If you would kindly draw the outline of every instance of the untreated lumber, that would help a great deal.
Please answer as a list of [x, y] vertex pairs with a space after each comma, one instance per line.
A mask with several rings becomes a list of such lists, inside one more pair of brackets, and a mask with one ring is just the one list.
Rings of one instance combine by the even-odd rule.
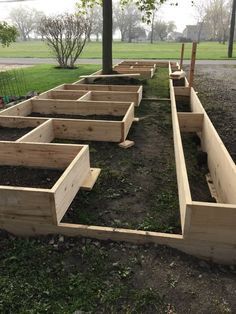
[[115, 74], [99, 75], [95, 75], [79, 76], [82, 78], [115, 78], [119, 77], [117, 78], [128, 77], [140, 77], [140, 73], [133, 73], [129, 74]]
[[151, 97], [153, 98], [149, 97], [147, 98], [142, 98], [143, 101], [170, 101], [170, 98], [159, 98]]
[[127, 149], [135, 145], [134, 141], [126, 140], [126, 141], [119, 143], [119, 147], [124, 148], [122, 149]]
[[203, 123], [204, 115], [203, 113], [197, 113], [179, 112], [178, 115], [178, 117], [180, 129], [183, 132], [201, 132], [203, 127]]

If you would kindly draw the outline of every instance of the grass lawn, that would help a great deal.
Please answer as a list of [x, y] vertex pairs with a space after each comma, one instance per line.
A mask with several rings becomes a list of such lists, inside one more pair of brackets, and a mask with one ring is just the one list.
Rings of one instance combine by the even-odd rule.
[[[114, 42], [113, 47], [113, 58], [126, 58], [163, 59], [178, 59], [180, 56], [181, 43], [156, 43], [152, 45], [148, 43], [128, 43]], [[35, 57], [43, 58], [52, 57], [52, 55], [45, 43], [38, 41], [32, 41], [30, 42], [21, 42], [12, 44], [11, 46], [6, 48], [0, 47], [0, 57]], [[214, 60], [221, 59], [227, 59], [227, 45], [223, 45], [218, 43], [207, 42], [199, 44], [197, 58], [200, 59], [210, 59]], [[86, 45], [85, 49], [80, 58], [101, 58], [102, 52], [102, 48], [101, 43], [92, 42]], [[191, 54], [191, 45], [189, 42], [186, 46], [185, 58], [190, 58]], [[236, 58], [235, 53], [234, 56]]]
[[[43, 92], [63, 83], [71, 83], [79, 79], [79, 75], [87, 75], [93, 73], [101, 67], [98, 65], [82, 65], [77, 68], [73, 70], [67, 69], [58, 69], [51, 65], [38, 65], [33, 67], [25, 68], [22, 70], [16, 70], [8, 72], [11, 78], [10, 80], [1, 87], [0, 92], [3, 88], [3, 95], [11, 95], [14, 90], [17, 96], [24, 95], [28, 92], [31, 91]], [[15, 78], [19, 76], [20, 77], [24, 76], [24, 80], [20, 79], [19, 82], [19, 88]], [[6, 74], [0, 72], [0, 83], [1, 81], [1, 76], [6, 75]]]

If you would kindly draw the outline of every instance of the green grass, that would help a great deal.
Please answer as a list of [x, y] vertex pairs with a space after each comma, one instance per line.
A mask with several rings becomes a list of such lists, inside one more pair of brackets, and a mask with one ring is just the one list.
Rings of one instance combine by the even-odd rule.
[[[26, 68], [23, 70], [8, 71], [9, 75], [11, 79], [6, 82], [2, 88], [4, 89], [3, 94], [6, 95], [11, 95], [13, 90], [18, 95], [23, 95], [30, 91], [43, 92], [63, 83], [71, 83], [79, 79], [79, 75], [87, 75], [93, 73], [101, 67], [98, 65], [82, 65], [75, 69], [58, 69], [51, 65], [38, 65], [32, 67]], [[18, 76], [22, 77], [22, 72], [25, 79], [25, 85], [21, 79], [19, 87], [17, 81], [15, 78]], [[0, 82], [2, 76], [6, 74], [0, 72]]]
[[[180, 53], [181, 43], [156, 43], [152, 45], [148, 43], [128, 43], [114, 42], [113, 47], [113, 58], [130, 58], [159, 59], [175, 59], [180, 57]], [[20, 42], [12, 44], [11, 46], [6, 48], [0, 47], [0, 57], [37, 57], [42, 58], [53, 57], [53, 56], [45, 43], [38, 41], [31, 41], [29, 42]], [[227, 45], [223, 45], [215, 42], [202, 42], [198, 47], [198, 53], [197, 55], [198, 59], [210, 59], [214, 60], [221, 59], [227, 59]], [[94, 42], [87, 44], [80, 58], [101, 58], [102, 52], [102, 44]], [[185, 59], [190, 58], [191, 54], [191, 43], [186, 44]], [[235, 59], [236, 55], [234, 55]]]

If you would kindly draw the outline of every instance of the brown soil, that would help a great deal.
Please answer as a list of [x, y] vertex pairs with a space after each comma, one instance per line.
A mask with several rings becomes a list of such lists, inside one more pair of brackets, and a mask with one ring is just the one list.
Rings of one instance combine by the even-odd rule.
[[12, 128], [0, 127], [0, 140], [3, 141], [15, 141], [26, 134], [32, 130], [34, 129], [32, 128]]
[[197, 135], [193, 133], [183, 133], [181, 134], [184, 152], [189, 182], [192, 200], [194, 201], [209, 202], [215, 202], [215, 199], [211, 196], [206, 179], [206, 176], [209, 172], [207, 161], [207, 154], [201, 151], [201, 142]]
[[0, 185], [11, 186], [23, 187], [42, 188], [48, 188], [46, 189], [52, 188], [57, 181], [60, 177], [64, 171], [52, 169], [45, 169], [33, 168], [17, 166], [0, 166]]
[[198, 92], [203, 105], [207, 112], [216, 129], [233, 159], [236, 163], [236, 112], [235, 108], [236, 104], [236, 90], [235, 86], [236, 76], [236, 66], [230, 65], [216, 65], [212, 66], [202, 65], [198, 65], [197, 68], [195, 80], [195, 88]]
[[100, 120], [117, 121], [122, 121], [124, 117], [124, 116], [103, 115], [76, 115], [58, 114], [48, 114], [36, 113], [34, 112], [27, 116], [32, 117], [41, 117], [54, 118], [71, 119], [96, 120]]
[[145, 82], [142, 80], [141, 80], [133, 78], [123, 78], [115, 77], [111, 79], [109, 78], [101, 78], [95, 79], [92, 83], [92, 84], [107, 85], [141, 85]]

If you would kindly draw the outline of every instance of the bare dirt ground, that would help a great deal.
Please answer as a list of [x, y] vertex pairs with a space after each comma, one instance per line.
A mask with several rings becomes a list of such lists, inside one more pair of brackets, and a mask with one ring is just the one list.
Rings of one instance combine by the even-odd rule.
[[199, 92], [199, 96], [210, 118], [234, 161], [236, 161], [236, 83], [236, 65], [208, 65], [198, 65], [197, 68], [195, 80], [195, 89]]

